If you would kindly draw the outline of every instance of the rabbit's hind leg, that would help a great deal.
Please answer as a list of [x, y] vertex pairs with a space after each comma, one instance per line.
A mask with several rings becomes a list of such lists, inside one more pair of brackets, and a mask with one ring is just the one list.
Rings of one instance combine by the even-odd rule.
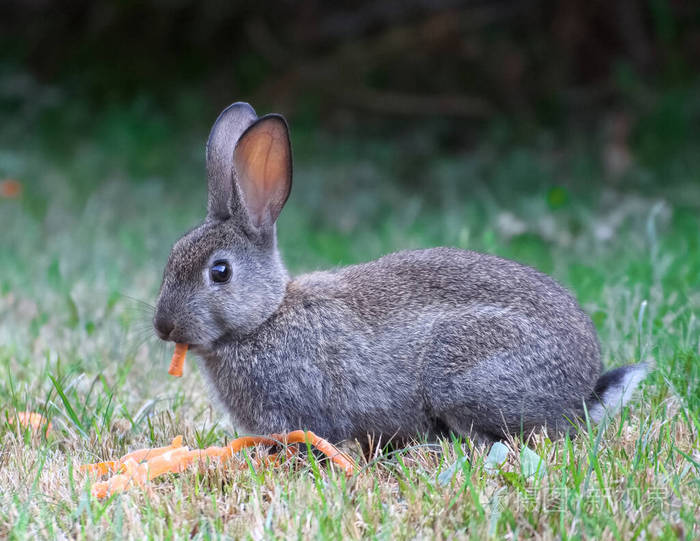
[[475, 447], [484, 447], [488, 449], [493, 443], [503, 438], [505, 436], [492, 433], [479, 427], [472, 419], [463, 415], [463, 412], [459, 412], [444, 414], [442, 420], [449, 428], [450, 432], [455, 435], [468, 438]]

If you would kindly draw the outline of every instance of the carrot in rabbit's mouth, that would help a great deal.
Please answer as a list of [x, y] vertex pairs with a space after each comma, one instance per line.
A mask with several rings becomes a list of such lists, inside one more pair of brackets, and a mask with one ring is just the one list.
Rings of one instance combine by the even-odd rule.
[[183, 369], [186, 355], [188, 348], [188, 344], [182, 343], [176, 343], [174, 352], [168, 372], [171, 376], [180, 377], [183, 375]]

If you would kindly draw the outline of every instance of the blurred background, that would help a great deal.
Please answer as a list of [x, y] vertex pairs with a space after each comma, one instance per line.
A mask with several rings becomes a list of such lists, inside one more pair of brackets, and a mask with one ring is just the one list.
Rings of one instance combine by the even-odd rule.
[[[36, 362], [59, 374], [97, 371], [118, 374], [124, 357], [150, 369], [157, 344], [148, 321], [163, 267], [172, 242], [203, 218], [205, 206], [204, 144], [217, 113], [233, 101], [248, 100], [260, 114], [279, 111], [289, 119], [295, 158], [294, 189], [277, 228], [283, 253], [292, 273], [367, 260], [398, 249], [450, 245], [490, 252], [523, 261], [555, 276], [574, 291], [600, 330], [607, 362], [623, 362], [652, 350], [697, 348], [692, 338], [700, 306], [699, 209], [700, 205], [700, 3], [689, 0], [548, 1], [544, 0], [399, 0], [352, 2], [197, 2], [185, 0], [93, 1], [3, 0], [0, 6], [0, 340], [10, 370], [20, 373]], [[129, 375], [130, 383], [148, 395], [154, 382]]]

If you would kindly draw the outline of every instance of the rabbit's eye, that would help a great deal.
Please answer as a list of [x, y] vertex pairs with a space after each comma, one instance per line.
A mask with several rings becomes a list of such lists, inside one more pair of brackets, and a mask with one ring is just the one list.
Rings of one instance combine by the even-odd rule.
[[229, 281], [231, 276], [231, 269], [230, 265], [227, 261], [223, 260], [218, 260], [213, 263], [210, 269], [210, 275], [213, 282], [218, 283], [225, 283]]

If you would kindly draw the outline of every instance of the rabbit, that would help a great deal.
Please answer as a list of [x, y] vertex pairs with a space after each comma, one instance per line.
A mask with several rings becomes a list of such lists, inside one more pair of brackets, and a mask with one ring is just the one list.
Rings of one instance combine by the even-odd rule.
[[587, 416], [596, 423], [625, 404], [647, 371], [644, 364], [625, 366], [603, 374], [599, 342], [594, 325], [569, 292], [550, 277], [530, 267], [494, 256], [450, 247], [392, 253], [372, 262], [290, 277], [278, 252], [275, 223], [289, 195], [292, 182], [292, 155], [288, 125], [283, 117], [273, 113], [258, 118], [252, 106], [238, 101], [223, 111], [213, 125], [206, 147], [208, 200], [206, 220], [174, 243], [165, 269], [154, 315], [155, 331], [162, 340], [189, 344], [210, 387], [212, 396], [228, 414], [237, 431], [254, 434], [282, 433], [303, 428], [335, 442], [373, 438], [407, 440], [453, 434], [484, 443], [545, 428], [561, 435]]

